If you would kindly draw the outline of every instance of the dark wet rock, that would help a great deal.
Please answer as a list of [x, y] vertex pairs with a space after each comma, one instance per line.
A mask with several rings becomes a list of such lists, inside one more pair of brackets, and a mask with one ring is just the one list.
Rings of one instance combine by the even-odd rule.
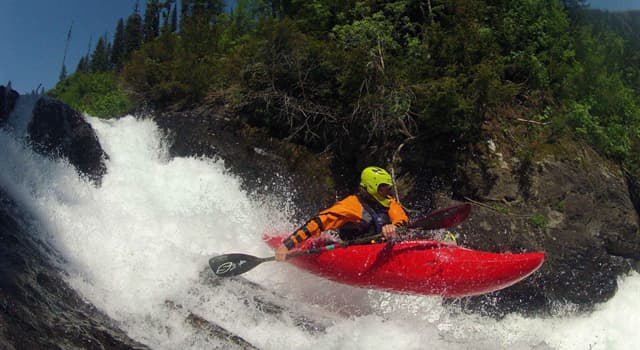
[[50, 258], [46, 257], [43, 252], [48, 250], [41, 243], [33, 239], [25, 229], [24, 220], [9, 197], [0, 188], [0, 349], [146, 349], [146, 347], [132, 340], [109, 318], [79, 296], [62, 278], [59, 271], [51, 265]]
[[546, 252], [546, 262], [535, 275], [510, 288], [483, 296], [468, 299], [464, 302], [469, 308], [495, 315], [503, 315], [511, 311], [530, 312], [548, 312], [560, 304], [571, 304], [582, 310], [587, 310], [597, 303], [606, 301], [615, 295], [618, 277], [630, 271], [640, 258], [640, 239], [638, 218], [627, 183], [621, 172], [589, 149], [585, 149], [579, 154], [549, 157], [525, 165], [515, 159], [510, 162], [494, 162], [495, 167], [483, 169], [483, 163], [468, 164], [465, 168], [467, 194], [477, 200], [473, 213], [461, 231], [461, 244], [478, 249], [499, 252], [542, 251]]
[[64, 157], [82, 174], [86, 176], [98, 185], [106, 171], [105, 160], [108, 156], [103, 150], [94, 131], [78, 112], [62, 102], [51, 98], [43, 97], [36, 102], [33, 111], [33, 117], [27, 129], [35, 151], [53, 157]]
[[0, 127], [2, 127], [7, 121], [10, 114], [14, 109], [19, 98], [19, 94], [9, 86], [4, 86], [0, 85]]
[[629, 192], [631, 200], [636, 210], [636, 212], [640, 214], [640, 183], [628, 170], [624, 169], [623, 171], [625, 179], [626, 179]]
[[167, 300], [164, 304], [171, 309], [187, 312], [186, 313], [185, 321], [195, 329], [206, 333], [209, 338], [214, 338], [227, 344], [227, 349], [236, 348], [248, 350], [259, 349], [241, 337], [229, 331], [223, 327], [191, 311], [184, 310], [183, 306], [172, 301]]

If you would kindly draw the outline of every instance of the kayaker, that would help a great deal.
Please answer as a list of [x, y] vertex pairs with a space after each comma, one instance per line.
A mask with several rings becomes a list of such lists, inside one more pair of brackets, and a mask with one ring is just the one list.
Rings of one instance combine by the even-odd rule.
[[318, 236], [323, 232], [329, 230], [337, 230], [341, 239], [348, 240], [381, 232], [388, 239], [397, 236], [396, 227], [408, 223], [408, 217], [405, 211], [391, 194], [393, 184], [391, 175], [383, 168], [371, 166], [364, 169], [361, 174], [360, 188], [358, 193], [347, 197], [337, 202], [330, 207], [321, 211], [289, 236], [275, 251], [276, 260], [285, 261], [287, 252], [309, 238]]

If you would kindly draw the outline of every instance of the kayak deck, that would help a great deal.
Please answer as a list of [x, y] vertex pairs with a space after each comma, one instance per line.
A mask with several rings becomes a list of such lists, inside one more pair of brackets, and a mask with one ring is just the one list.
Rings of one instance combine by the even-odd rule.
[[[459, 297], [483, 294], [505, 288], [522, 280], [537, 270], [544, 261], [544, 252], [538, 252], [513, 254], [484, 252], [447, 244], [432, 240], [410, 240], [393, 243], [379, 243], [346, 247], [320, 253], [295, 257], [288, 260], [291, 264], [315, 274], [337, 282], [368, 288], [382, 289], [399, 292], [432, 295], [439, 295], [445, 297]], [[332, 243], [321, 239], [307, 240], [298, 249], [303, 250]], [[263, 238], [267, 244], [273, 248], [277, 247], [286, 236], [265, 236]]]

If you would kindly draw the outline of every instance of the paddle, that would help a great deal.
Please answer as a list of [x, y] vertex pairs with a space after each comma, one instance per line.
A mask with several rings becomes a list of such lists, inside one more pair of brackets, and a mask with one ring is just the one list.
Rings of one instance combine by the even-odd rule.
[[[228, 277], [240, 275], [252, 269], [262, 263], [276, 260], [274, 256], [261, 258], [246, 254], [238, 253], [216, 256], [209, 260], [209, 264], [215, 275], [219, 277]], [[323, 252], [332, 250], [336, 248], [344, 248], [355, 245], [370, 244], [375, 243], [382, 238], [382, 233], [349, 241], [339, 242], [319, 247], [287, 254], [287, 259], [298, 256], [313, 254], [317, 254]]]
[[[430, 230], [448, 228], [454, 227], [465, 219], [469, 214], [471, 206], [468, 202], [434, 211], [417, 220], [414, 221], [405, 227], [409, 229], [419, 229]], [[275, 260], [274, 256], [262, 258], [240, 253], [235, 253], [214, 257], [209, 260], [209, 264], [215, 275], [219, 277], [228, 277], [240, 275], [252, 269], [262, 263]], [[287, 259], [293, 257], [312, 254], [316, 254], [338, 248], [343, 248], [355, 245], [370, 244], [375, 243], [382, 238], [382, 234], [376, 234], [376, 235], [365, 237], [359, 239], [331, 244], [324, 246], [291, 253], [287, 255]]]
[[436, 210], [427, 214], [423, 217], [413, 221], [407, 225], [407, 228], [414, 229], [432, 230], [450, 228], [456, 226], [466, 219], [470, 213], [471, 207], [471, 203], [463, 203], [460, 204]]

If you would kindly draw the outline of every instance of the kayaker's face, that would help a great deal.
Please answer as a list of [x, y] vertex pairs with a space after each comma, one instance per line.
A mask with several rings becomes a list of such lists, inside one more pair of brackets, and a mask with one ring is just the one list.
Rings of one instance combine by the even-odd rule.
[[392, 186], [391, 186], [387, 184], [382, 184], [378, 186], [378, 193], [385, 198], [389, 197], [391, 193]]

